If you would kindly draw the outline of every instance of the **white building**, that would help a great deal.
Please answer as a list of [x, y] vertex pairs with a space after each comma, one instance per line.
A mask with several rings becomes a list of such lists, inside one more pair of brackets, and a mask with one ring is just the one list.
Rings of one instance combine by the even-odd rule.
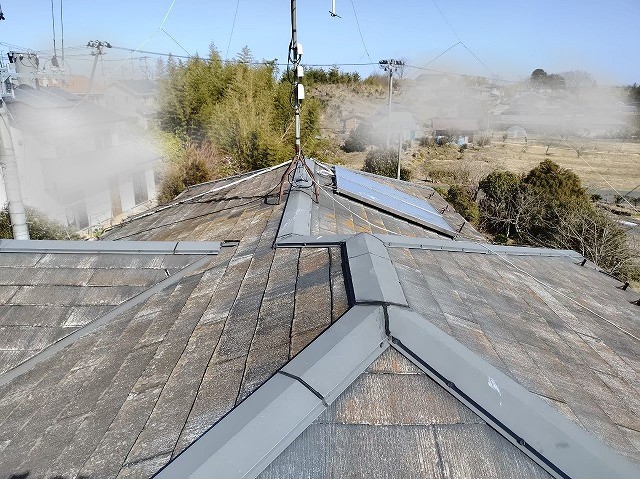
[[106, 103], [109, 108], [125, 116], [130, 119], [134, 119], [141, 127], [148, 128], [149, 121], [156, 117], [157, 109], [157, 86], [155, 82], [148, 80], [116, 80], [107, 86], [106, 97]]
[[[41, 210], [64, 224], [83, 230], [93, 230], [112, 223], [122, 217], [149, 207], [155, 199], [156, 191], [154, 170], [160, 160], [159, 154], [135, 142], [130, 133], [130, 124], [125, 117], [54, 87], [35, 89], [23, 85], [15, 90], [15, 100], [7, 99], [11, 130], [25, 204]], [[6, 193], [0, 190], [0, 201]]]

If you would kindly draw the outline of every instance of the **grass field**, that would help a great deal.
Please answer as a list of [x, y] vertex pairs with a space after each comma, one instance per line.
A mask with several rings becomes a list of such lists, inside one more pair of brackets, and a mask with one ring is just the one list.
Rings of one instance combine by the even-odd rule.
[[[637, 187], [633, 195], [640, 196], [640, 142], [623, 142], [616, 140], [569, 139], [566, 143], [557, 140], [550, 144], [542, 139], [530, 139], [526, 142], [513, 140], [504, 141], [500, 138], [483, 147], [471, 147], [459, 154], [455, 148], [433, 147], [426, 148], [414, 147], [402, 156], [404, 163], [413, 169], [415, 179], [420, 180], [425, 178], [423, 164], [428, 161], [430, 168], [445, 170], [467, 170], [473, 180], [478, 180], [495, 169], [499, 169], [522, 173], [527, 172], [544, 160], [549, 159], [575, 172], [590, 193], [610, 194], [612, 196], [617, 192], [624, 194]], [[342, 152], [337, 160], [354, 168], [361, 168], [366, 153], [353, 153], [347, 154]]]

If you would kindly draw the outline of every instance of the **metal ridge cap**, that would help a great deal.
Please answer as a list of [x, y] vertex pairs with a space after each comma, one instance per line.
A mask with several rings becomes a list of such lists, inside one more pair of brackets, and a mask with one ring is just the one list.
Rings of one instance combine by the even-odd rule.
[[489, 244], [466, 240], [449, 240], [429, 238], [411, 237], [396, 235], [373, 234], [378, 238], [388, 247], [395, 248], [421, 249], [430, 250], [440, 250], [454, 252], [474, 252], [486, 254], [493, 253], [500, 253], [510, 255], [548, 256], [553, 257], [560, 256], [565, 257], [582, 258], [581, 254], [572, 250], [537, 247], [525, 246], [512, 246]]
[[305, 236], [309, 236], [311, 231], [311, 222], [312, 200], [310, 196], [304, 192], [297, 189], [291, 188], [289, 193], [276, 237], [276, 244], [281, 239], [292, 235]]
[[124, 240], [84, 241], [62, 240], [18, 240], [8, 239], [0, 241], [0, 253], [67, 253], [104, 254], [108, 253], [127, 254], [174, 254], [179, 255], [198, 254], [219, 254], [222, 243], [207, 241], [200, 242], [196, 241], [144, 241]]
[[153, 476], [160, 479], [195, 479], [215, 477], [236, 478], [256, 477], [283, 451], [389, 346], [384, 330], [384, 314], [382, 306], [357, 306], [352, 308], [255, 391]]
[[345, 246], [354, 299], [356, 303], [387, 303], [408, 306], [408, 304], [394, 266], [382, 241], [369, 233], [362, 233], [352, 237], [346, 241]]
[[388, 306], [389, 329], [392, 344], [395, 348], [453, 395], [484, 419], [487, 423], [551, 474], [557, 478], [578, 477], [586, 479], [640, 477], [640, 470], [632, 463], [531, 393], [522, 386], [417, 313], [411, 310]]
[[352, 234], [337, 234], [315, 235], [286, 234], [276, 239], [275, 246], [280, 247], [302, 247], [306, 246], [319, 247], [325, 247], [338, 246], [344, 243], [354, 235]]

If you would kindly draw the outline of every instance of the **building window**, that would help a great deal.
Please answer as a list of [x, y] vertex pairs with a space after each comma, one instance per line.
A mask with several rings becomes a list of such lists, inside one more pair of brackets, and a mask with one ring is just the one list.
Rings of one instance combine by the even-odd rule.
[[132, 178], [134, 193], [134, 199], [136, 206], [148, 200], [148, 195], [146, 181], [145, 172], [138, 172], [133, 175]]
[[118, 178], [114, 177], [109, 180], [109, 185], [111, 204], [112, 217], [119, 216], [122, 212], [122, 204], [121, 199]]
[[89, 221], [86, 206], [83, 200], [82, 202], [75, 204], [71, 208], [67, 209], [67, 221], [68, 225], [72, 225], [79, 229], [83, 229], [89, 227]]

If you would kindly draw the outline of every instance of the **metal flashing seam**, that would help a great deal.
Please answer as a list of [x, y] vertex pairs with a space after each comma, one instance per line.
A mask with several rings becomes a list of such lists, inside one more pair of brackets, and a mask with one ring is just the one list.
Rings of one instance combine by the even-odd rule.
[[389, 306], [388, 311], [392, 345], [437, 382], [474, 411], [505, 437], [555, 477], [562, 478], [570, 477], [587, 479], [640, 477], [640, 471], [634, 465], [535, 396], [509, 377], [432, 324], [426, 319], [411, 310]]
[[557, 257], [570, 257], [576, 259], [582, 259], [582, 255], [572, 250], [568, 250], [545, 248], [509, 246], [486, 244], [468, 241], [457, 241], [423, 238], [418, 238], [390, 235], [386, 235], [376, 234], [375, 236], [383, 242], [386, 247], [393, 248], [421, 249], [428, 250], [488, 254], [497, 253], [511, 255], [536, 256]]
[[0, 241], [0, 253], [32, 253], [36, 254], [51, 253], [69, 253], [104, 254], [108, 253], [127, 254], [174, 254], [178, 255], [197, 254], [219, 254], [221, 246], [221, 242], [209, 242], [183, 241], [179, 242], [163, 241], [74, 241], [44, 240], [19, 240], [8, 239]]
[[354, 236], [353, 234], [328, 234], [324, 235], [310, 235], [306, 236], [298, 235], [294, 235], [283, 238], [278, 238], [276, 242], [276, 247], [303, 247], [307, 246], [316, 247], [325, 247], [338, 246], [346, 242], [350, 238]]
[[113, 320], [119, 315], [137, 305], [147, 300], [154, 294], [169, 286], [174, 284], [186, 275], [205, 265], [210, 258], [205, 256], [139, 294], [117, 306], [106, 314], [59, 340], [25, 361], [0, 376], [0, 387], [22, 374], [31, 370], [37, 365], [73, 343], [82, 337], [92, 332]]
[[195, 479], [215, 477], [234, 478], [256, 477], [310, 425], [389, 345], [384, 330], [382, 306], [357, 306], [351, 309], [265, 383], [212, 427], [154, 476], [160, 479]]
[[349, 270], [351, 278], [355, 303], [384, 303], [408, 306], [395, 269], [382, 242], [371, 235], [363, 233], [353, 237], [346, 241], [346, 248]]

